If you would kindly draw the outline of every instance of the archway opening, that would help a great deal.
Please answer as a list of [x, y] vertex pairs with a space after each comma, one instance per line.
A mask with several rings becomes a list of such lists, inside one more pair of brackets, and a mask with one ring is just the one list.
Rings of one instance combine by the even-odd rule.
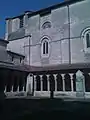
[[40, 76], [38, 74], [36, 77], [36, 91], [40, 91], [41, 89], [41, 85]]
[[55, 91], [55, 80], [53, 75], [52, 74], [49, 76], [50, 86], [50, 91]]
[[63, 85], [62, 76], [59, 74], [58, 73], [56, 77], [57, 83], [57, 91], [63, 91]]
[[43, 84], [43, 91], [47, 91], [47, 76], [45, 75], [42, 76]]
[[65, 76], [65, 91], [71, 91], [71, 81], [70, 76], [71, 75], [67, 74]]

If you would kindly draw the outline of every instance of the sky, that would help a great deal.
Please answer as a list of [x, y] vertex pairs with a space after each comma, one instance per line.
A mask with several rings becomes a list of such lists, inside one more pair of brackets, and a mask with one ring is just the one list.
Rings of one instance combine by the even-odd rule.
[[9, 17], [18, 16], [20, 14], [24, 13], [24, 11], [33, 10], [31, 11], [42, 9], [40, 8], [44, 8], [61, 2], [64, 0], [0, 0], [0, 38], [4, 38], [5, 32], [5, 19]]

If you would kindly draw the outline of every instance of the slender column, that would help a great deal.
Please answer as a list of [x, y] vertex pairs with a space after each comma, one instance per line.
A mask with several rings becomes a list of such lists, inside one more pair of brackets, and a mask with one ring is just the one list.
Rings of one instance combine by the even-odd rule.
[[15, 92], [19, 92], [19, 82], [22, 77], [21, 76], [22, 74], [18, 72], [16, 73], [17, 75], [16, 80], [17, 78], [16, 82], [17, 80], [17, 91]]
[[30, 79], [31, 87], [31, 92], [33, 92], [33, 75], [30, 75]]
[[6, 87], [5, 85], [4, 94], [6, 91]]
[[65, 74], [61, 74], [63, 82], [63, 91], [65, 91], [65, 77], [64, 79]]
[[74, 91], [73, 84], [73, 74], [68, 74], [70, 75], [71, 83], [71, 91], [73, 92]]
[[29, 92], [29, 85], [30, 77], [30, 73], [27, 77], [26, 86], [26, 92]]
[[22, 80], [22, 92], [24, 92], [24, 88], [25, 78], [25, 73], [23, 73]]
[[17, 91], [18, 93], [19, 91], [19, 86], [18, 84]]
[[54, 74], [55, 86], [55, 91], [57, 91], [57, 82], [56, 78], [57, 74]]
[[41, 91], [43, 91], [43, 83], [42, 76], [44, 75], [40, 75], [41, 87]]
[[12, 93], [13, 91], [13, 86], [12, 84], [11, 91]]
[[10, 80], [11, 78], [11, 92], [13, 92], [13, 88], [14, 82], [14, 72], [10, 73], [11, 75]]
[[24, 87], [23, 85], [23, 90], [22, 90], [24, 93]]
[[50, 84], [49, 79], [49, 75], [45, 75], [47, 76], [47, 86], [48, 84], [47, 88], [48, 86], [48, 91], [50, 91]]
[[36, 75], [34, 75], [34, 91], [36, 91]]

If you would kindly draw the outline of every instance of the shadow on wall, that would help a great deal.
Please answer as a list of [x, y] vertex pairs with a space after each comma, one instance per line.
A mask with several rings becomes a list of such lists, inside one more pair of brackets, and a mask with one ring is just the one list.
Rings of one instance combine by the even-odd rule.
[[64, 101], [60, 99], [7, 99], [3, 101], [2, 100], [2, 104], [1, 101], [0, 100], [1, 105], [0, 103], [0, 115], [3, 119], [1, 120], [41, 120], [39, 119], [47, 120], [45, 119], [49, 120], [53, 118], [57, 120], [57, 119], [61, 118], [61, 120], [71, 119], [78, 120], [79, 116], [81, 118], [86, 118], [84, 119], [90, 118], [90, 101], [86, 102], [87, 101], [80, 101], [82, 102], [76, 101]]

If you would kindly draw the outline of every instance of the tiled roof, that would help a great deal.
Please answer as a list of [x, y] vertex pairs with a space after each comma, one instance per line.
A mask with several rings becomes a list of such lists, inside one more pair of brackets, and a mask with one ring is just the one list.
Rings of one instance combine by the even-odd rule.
[[23, 57], [26, 57], [22, 54], [18, 53], [7, 50], [8, 53], [11, 54]]

